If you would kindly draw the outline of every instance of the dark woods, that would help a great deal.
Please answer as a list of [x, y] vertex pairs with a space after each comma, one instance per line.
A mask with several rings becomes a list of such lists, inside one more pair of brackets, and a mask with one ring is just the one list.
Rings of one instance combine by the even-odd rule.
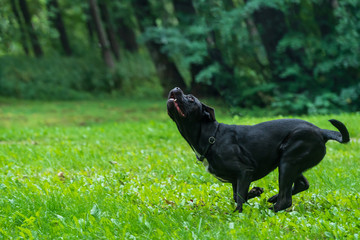
[[138, 94], [151, 92], [164, 93], [176, 86], [186, 89], [200, 95], [218, 95], [234, 108], [241, 107], [270, 107], [294, 114], [335, 112], [340, 110], [355, 111], [360, 107], [360, 40], [360, 2], [356, 0], [294, 0], [290, 1], [246, 0], [126, 0], [120, 1], [40, 0], [0, 0], [1, 5], [0, 44], [0, 94], [4, 96], [50, 99], [70, 99], [88, 96], [92, 94], [122, 91]]

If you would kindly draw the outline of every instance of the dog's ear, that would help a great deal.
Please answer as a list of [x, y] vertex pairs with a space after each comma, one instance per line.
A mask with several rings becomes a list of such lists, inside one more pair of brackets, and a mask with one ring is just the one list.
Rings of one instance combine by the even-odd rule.
[[211, 121], [216, 121], [215, 114], [215, 110], [212, 108], [202, 103], [202, 108], [203, 116], [206, 120]]

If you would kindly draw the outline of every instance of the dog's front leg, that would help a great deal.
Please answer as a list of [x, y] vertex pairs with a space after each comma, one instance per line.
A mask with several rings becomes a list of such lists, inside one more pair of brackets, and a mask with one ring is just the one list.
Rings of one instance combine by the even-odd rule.
[[233, 187], [234, 197], [237, 204], [237, 206], [234, 212], [238, 212], [241, 213], [242, 211], [242, 206], [247, 200], [249, 187], [251, 182], [252, 177], [251, 176], [251, 171], [249, 171], [245, 170], [240, 173], [236, 180], [236, 184], [233, 183]]

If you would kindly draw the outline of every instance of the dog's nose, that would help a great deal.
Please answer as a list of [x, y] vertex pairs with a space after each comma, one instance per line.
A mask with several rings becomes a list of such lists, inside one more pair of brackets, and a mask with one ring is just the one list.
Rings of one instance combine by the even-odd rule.
[[169, 98], [172, 97], [178, 96], [178, 97], [182, 95], [183, 95], [183, 94], [182, 90], [178, 87], [176, 87], [172, 89], [169, 93]]
[[182, 92], [182, 90], [178, 87], [176, 87], [174, 88], [169, 92], [177, 93], [175, 92]]

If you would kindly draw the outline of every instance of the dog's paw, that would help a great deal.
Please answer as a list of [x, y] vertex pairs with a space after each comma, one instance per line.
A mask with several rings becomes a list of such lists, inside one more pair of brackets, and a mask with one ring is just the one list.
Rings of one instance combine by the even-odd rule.
[[254, 198], [255, 197], [259, 197], [264, 191], [264, 189], [259, 187], [255, 187], [251, 189], [248, 193], [248, 199]]
[[276, 203], [278, 198], [278, 194], [275, 195], [271, 197], [267, 200], [269, 203]]
[[292, 204], [288, 202], [282, 203], [278, 203], [278, 202], [276, 203], [271, 207], [269, 209], [273, 210], [275, 213], [280, 211], [285, 210], [290, 207], [291, 207]]
[[238, 206], [237, 206], [233, 212], [233, 213], [238, 212], [238, 213], [242, 213], [242, 205]]
[[260, 187], [256, 187], [252, 188], [249, 192], [250, 195], [250, 193], [255, 195], [257, 196], [260, 196], [264, 191], [264, 189]]

